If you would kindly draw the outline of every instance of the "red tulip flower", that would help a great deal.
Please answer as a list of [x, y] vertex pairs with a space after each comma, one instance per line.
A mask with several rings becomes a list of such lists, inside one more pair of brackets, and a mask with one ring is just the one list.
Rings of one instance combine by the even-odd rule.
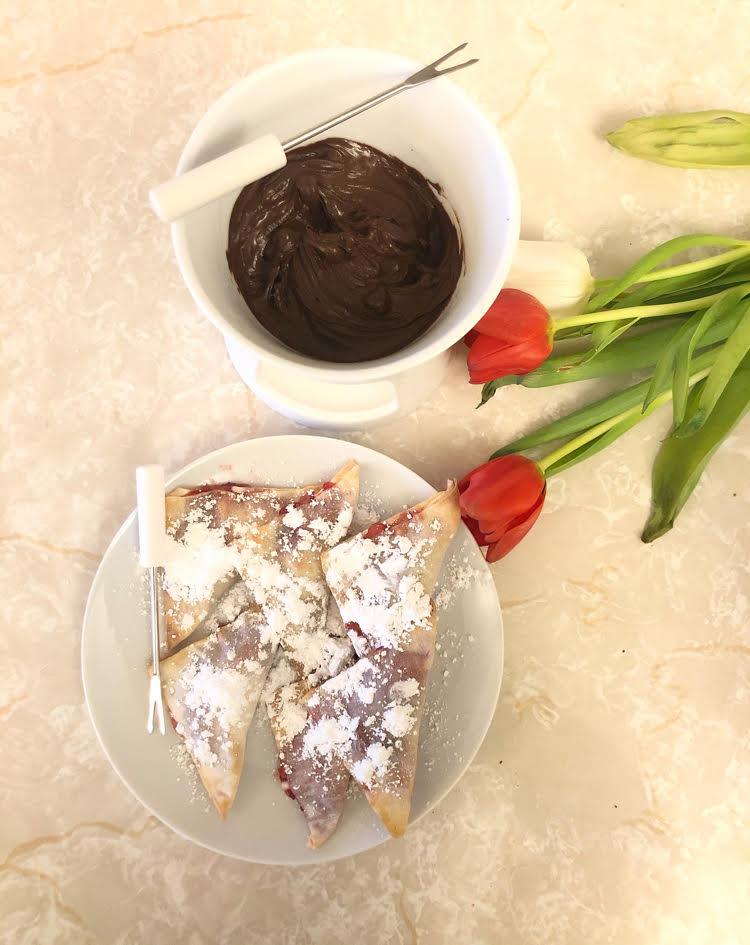
[[508, 375], [523, 375], [537, 368], [548, 356], [552, 348], [553, 325], [547, 310], [534, 296], [517, 289], [507, 288], [501, 291], [488, 311], [477, 324], [464, 338], [470, 349], [467, 358], [471, 384], [481, 384]]
[[487, 562], [497, 561], [514, 548], [529, 531], [540, 514], [546, 494], [546, 482], [543, 473], [535, 463], [520, 455], [507, 455], [488, 461], [465, 476], [458, 484], [462, 517], [480, 546], [488, 546]]

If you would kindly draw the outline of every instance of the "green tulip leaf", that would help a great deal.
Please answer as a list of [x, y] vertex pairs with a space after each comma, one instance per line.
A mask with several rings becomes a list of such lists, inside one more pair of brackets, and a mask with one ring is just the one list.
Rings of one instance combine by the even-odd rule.
[[704, 424], [715, 408], [724, 390], [750, 351], [750, 298], [740, 308], [742, 314], [739, 323], [720, 349], [715, 362], [706, 379], [700, 396], [696, 401], [687, 417], [674, 431], [676, 437], [688, 437], [695, 434]]
[[[625, 373], [631, 373], [655, 365], [667, 344], [682, 327], [684, 322], [672, 319], [640, 334], [621, 339], [605, 349], [593, 360], [580, 364], [585, 354], [585, 349], [562, 354], [553, 352], [540, 367], [525, 375], [489, 382], [497, 387], [509, 384], [520, 384], [529, 388], [539, 388]], [[706, 348], [726, 339], [733, 328], [730, 320], [713, 325], [704, 335], [701, 347]]]
[[477, 405], [477, 409], [487, 403], [494, 395], [496, 391], [502, 387], [522, 383], [523, 377], [521, 376], [508, 375], [485, 383], [482, 388], [480, 403]]
[[697, 246], [724, 247], [738, 248], [747, 245], [744, 241], [738, 239], [708, 234], [691, 234], [670, 240], [660, 245], [642, 257], [618, 279], [590, 299], [585, 311], [590, 312], [598, 311], [604, 308], [626, 290], [641, 281], [644, 276], [651, 272], [674, 255]]
[[[733, 373], [705, 423], [695, 433], [686, 437], [678, 437], [673, 433], [662, 444], [654, 464], [652, 478], [652, 511], [641, 537], [647, 543], [659, 538], [672, 528], [678, 515], [695, 488], [711, 457], [750, 407], [750, 356], [746, 355], [738, 369]], [[699, 402], [705, 392], [708, 378], [691, 391], [688, 408]]]
[[601, 435], [569, 453], [558, 461], [550, 464], [545, 470], [545, 475], [549, 477], [561, 472], [594, 455], [602, 450], [638, 423], [645, 417], [637, 410], [633, 415], [613, 426]]
[[674, 374], [675, 362], [679, 351], [687, 345], [689, 339], [696, 328], [703, 314], [698, 312], [681, 325], [664, 347], [661, 355], [654, 368], [654, 372], [646, 395], [643, 401], [643, 412], [647, 409], [653, 401], [671, 382]]
[[[557, 439], [573, 436], [642, 403], [645, 394], [650, 389], [651, 381], [647, 379], [639, 383], [580, 408], [552, 422], [525, 436], [515, 440], [493, 453], [490, 459], [530, 449]], [[710, 367], [716, 359], [719, 349], [713, 348], [697, 356], [693, 363], [693, 371], [698, 372]], [[668, 389], [672, 378], [666, 377], [658, 393], [662, 393]]]
[[599, 333], [595, 330], [592, 336], [592, 346], [586, 354], [579, 364], [584, 364], [592, 360], [597, 356], [614, 341], [640, 321], [639, 317], [623, 320], [618, 322], [606, 323], [600, 323], [607, 328], [606, 332]]

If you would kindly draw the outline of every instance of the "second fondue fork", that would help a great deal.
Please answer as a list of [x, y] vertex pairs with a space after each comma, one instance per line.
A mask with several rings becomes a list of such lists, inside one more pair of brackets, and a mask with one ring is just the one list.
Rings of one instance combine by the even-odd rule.
[[164, 222], [171, 222], [219, 198], [230, 191], [253, 182], [282, 167], [287, 163], [286, 152], [310, 139], [406, 90], [474, 64], [479, 59], [472, 59], [438, 70], [439, 65], [467, 46], [463, 43], [397, 84], [324, 122], [282, 143], [275, 135], [268, 134], [151, 189], [150, 198], [153, 209]]

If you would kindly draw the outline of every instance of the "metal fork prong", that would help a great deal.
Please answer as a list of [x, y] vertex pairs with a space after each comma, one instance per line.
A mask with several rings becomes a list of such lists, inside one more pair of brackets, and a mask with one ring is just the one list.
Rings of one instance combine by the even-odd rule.
[[165, 735], [166, 733], [164, 711], [163, 700], [160, 692], [160, 696], [156, 704], [156, 715], [160, 734]]
[[446, 75], [448, 74], [467, 67], [478, 62], [479, 58], [475, 58], [456, 65], [439, 70], [436, 70], [438, 76]]
[[476, 63], [479, 59], [474, 59], [440, 70], [434, 67], [445, 61], [451, 56], [466, 47], [468, 43], [463, 43], [441, 57], [395, 85], [322, 123], [306, 130], [282, 143], [283, 150], [286, 152], [298, 146], [349, 119], [381, 103], [405, 90], [418, 86], [425, 82], [467, 67]]
[[436, 66], [445, 61], [459, 51], [466, 47], [469, 43], [463, 43], [433, 62], [429, 64], [410, 76], [402, 83], [402, 87], [413, 87], [440, 76], [445, 75], [478, 62], [478, 59], [474, 59], [443, 69], [437, 69]]
[[426, 66], [427, 69], [434, 68], [452, 56], [459, 51], [465, 48], [468, 44], [466, 41]]
[[150, 735], [153, 731], [155, 722], [157, 723], [159, 732], [165, 735], [165, 725], [163, 705], [160, 676], [152, 675], [149, 681], [149, 710], [147, 720], [147, 730]]

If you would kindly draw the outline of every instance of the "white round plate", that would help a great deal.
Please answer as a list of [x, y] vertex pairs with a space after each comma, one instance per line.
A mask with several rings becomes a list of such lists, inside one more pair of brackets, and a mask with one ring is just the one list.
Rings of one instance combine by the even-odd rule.
[[[146, 733], [150, 630], [147, 581], [137, 559], [137, 524], [133, 512], [115, 535], [94, 578], [84, 618], [82, 645], [82, 673], [88, 708], [103, 749], [125, 784], [148, 809], [181, 835], [215, 851], [245, 860], [273, 864], [306, 864], [346, 857], [388, 840], [387, 832], [356, 787], [348, 800], [336, 833], [317, 852], [306, 847], [307, 828], [295, 803], [283, 794], [275, 777], [276, 759], [275, 747], [265, 714], [260, 708], [249, 733], [243, 774], [236, 800], [223, 823], [207, 799], [194, 771], [177, 765], [174, 748], [180, 741], [169, 725], [167, 736]], [[502, 676], [503, 652], [502, 620], [495, 587], [485, 560], [463, 523], [446, 557], [435, 595], [438, 605], [438, 653], [429, 679], [411, 821], [423, 816], [455, 785], [479, 749], [495, 710]], [[225, 481], [253, 482], [283, 486], [326, 480], [350, 458], [360, 462], [361, 502], [382, 518], [427, 498], [435, 489], [398, 462], [367, 448], [331, 438], [312, 436], [278, 436], [243, 442], [220, 449], [190, 464], [168, 481], [167, 488]]]

